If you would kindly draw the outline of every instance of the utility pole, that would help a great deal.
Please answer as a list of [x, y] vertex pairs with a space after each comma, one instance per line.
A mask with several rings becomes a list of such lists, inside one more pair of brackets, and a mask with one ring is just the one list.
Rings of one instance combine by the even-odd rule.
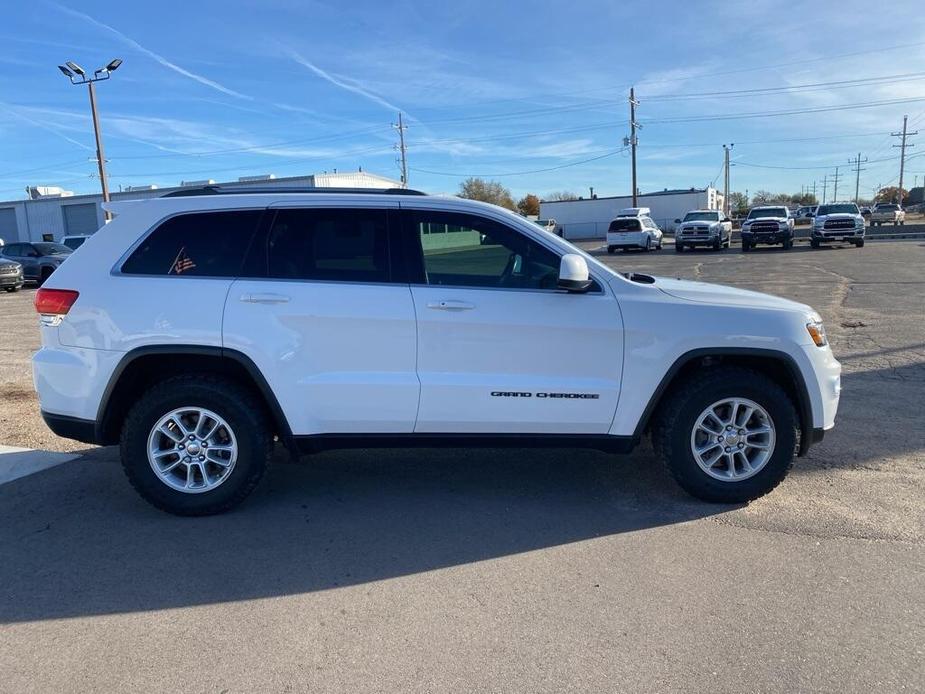
[[816, 183], [817, 183], [814, 179], [812, 187], [812, 193], [814, 201], [814, 202], [818, 202], [818, 201], [816, 197]]
[[[95, 70], [92, 76], [76, 63], [69, 61], [63, 65], [59, 65], [58, 68], [72, 84], [79, 85], [87, 84], [88, 87], [96, 149], [96, 155], [101, 186], [103, 202], [107, 204], [110, 200], [108, 180], [105, 169], [105, 158], [95, 93], [95, 82], [109, 79], [111, 75], [122, 63], [121, 59], [116, 58], [104, 67]], [[104, 209], [104, 217], [107, 222], [112, 219], [111, 213]]]
[[826, 200], [826, 196], [828, 177], [827, 175], [823, 177], [822, 188], [822, 204], [825, 204]]
[[833, 202], [836, 203], [838, 202], [838, 198], [837, 193], [838, 189], [839, 167], [836, 167], [835, 170], [834, 179]]
[[853, 171], [854, 169], [856, 177], [855, 204], [858, 204], [859, 198], [859, 175], [861, 171], [866, 170], [861, 168], [860, 164], [868, 161], [869, 160], [865, 157], [862, 163], [860, 152], [858, 153], [857, 158], [851, 161], [854, 165]]
[[629, 96], [630, 114], [630, 125], [631, 133], [630, 137], [631, 153], [632, 179], [632, 206], [637, 207], [637, 171], [636, 156], [637, 142], [636, 129], [642, 127], [636, 123], [635, 114], [635, 109], [639, 102], [635, 99], [633, 86], [631, 87]]
[[404, 132], [407, 128], [403, 123], [403, 117], [401, 112], [398, 113], [398, 124], [393, 123], [392, 127], [398, 130], [399, 136], [399, 143], [398, 148], [400, 152], [401, 162], [401, 179], [403, 188], [408, 188], [408, 183], [406, 149], [404, 138]]
[[724, 201], [723, 208], [724, 214], [728, 217], [731, 210], [729, 197], [730, 179], [730, 150], [734, 147], [734, 143], [727, 145], [723, 144], [724, 152]]
[[904, 168], [905, 156], [905, 151], [907, 147], [913, 147], [915, 144], [907, 144], [907, 138], [917, 134], [917, 131], [911, 133], [907, 132], [907, 122], [908, 116], [904, 114], [903, 123], [903, 128], [901, 133], [890, 133], [894, 137], [901, 137], [901, 145], [892, 145], [901, 149], [900, 166], [899, 181], [898, 204], [902, 206]]

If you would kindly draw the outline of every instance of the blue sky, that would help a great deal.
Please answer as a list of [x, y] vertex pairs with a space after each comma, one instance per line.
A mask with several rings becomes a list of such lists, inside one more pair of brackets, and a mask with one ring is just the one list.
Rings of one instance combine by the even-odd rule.
[[[118, 56], [125, 62], [98, 91], [111, 186], [175, 184], [184, 179], [232, 180], [238, 176], [268, 173], [285, 176], [322, 171], [363, 169], [397, 178], [394, 122], [400, 109], [406, 117], [410, 185], [432, 192], [454, 192], [466, 174], [501, 180], [516, 195], [564, 190], [611, 195], [630, 192], [630, 158], [620, 150], [628, 129], [627, 89], [635, 84], [639, 102], [639, 187], [645, 191], [721, 183], [722, 144], [733, 142], [732, 189], [795, 191], [838, 170], [854, 194], [849, 159], [859, 153], [870, 160], [861, 174], [861, 196], [898, 178], [898, 152], [890, 135], [909, 114], [911, 131], [922, 127], [921, 144], [910, 152], [925, 154], [925, 20], [921, 3], [893, 2], [886, 13], [868, 3], [696, 2], [412, 2], [212, 1], [154, 2], [40, 1], [5, 5], [0, 37], [0, 199], [22, 198], [25, 185], [59, 185], [79, 193], [98, 191], [86, 88], [70, 86], [54, 66], [70, 59], [91, 70]], [[907, 162], [907, 187], [925, 178], [925, 157]], [[742, 118], [737, 115], [808, 109], [815, 112]]]

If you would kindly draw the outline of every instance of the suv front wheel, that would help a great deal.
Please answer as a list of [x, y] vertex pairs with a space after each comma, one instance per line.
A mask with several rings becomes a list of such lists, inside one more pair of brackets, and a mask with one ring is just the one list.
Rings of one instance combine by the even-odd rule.
[[746, 502], [767, 494], [781, 482], [791, 467], [797, 443], [797, 421], [794, 407], [786, 393], [778, 384], [763, 374], [739, 367], [721, 367], [708, 370], [686, 382], [671, 395], [662, 409], [662, 415], [653, 430], [653, 443], [657, 453], [679, 485], [692, 495], [709, 502], [726, 503]]
[[272, 435], [261, 403], [248, 391], [222, 377], [188, 375], [171, 378], [148, 390], [131, 409], [123, 427], [121, 439], [121, 458], [126, 475], [139, 494], [157, 508], [177, 515], [192, 516], [215, 514], [231, 509], [245, 499], [260, 481], [272, 448]]

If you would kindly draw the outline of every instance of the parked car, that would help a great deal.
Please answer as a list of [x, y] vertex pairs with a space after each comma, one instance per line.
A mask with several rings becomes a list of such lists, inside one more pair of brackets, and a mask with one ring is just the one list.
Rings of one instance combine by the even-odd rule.
[[22, 266], [20, 263], [0, 257], [0, 287], [9, 292], [17, 292], [23, 285], [23, 277]]
[[865, 206], [860, 208], [861, 215], [866, 218], [870, 218], [872, 210], [869, 206]]
[[62, 238], [61, 243], [72, 250], [76, 250], [91, 236], [87, 235], [67, 235]]
[[0, 251], [0, 258], [6, 258], [18, 262], [22, 267], [25, 282], [32, 282], [42, 285], [73, 251], [69, 248], [61, 244], [50, 242], [17, 242], [5, 245]]
[[479, 446], [590, 447], [628, 452], [646, 435], [681, 487], [711, 502], [742, 502], [767, 493], [783, 480], [797, 451], [802, 455], [834, 425], [840, 390], [840, 366], [830, 350], [818, 312], [803, 304], [750, 291], [634, 273], [621, 274], [514, 213], [470, 200], [424, 196], [407, 190], [360, 193], [294, 192], [212, 187], [209, 194], [109, 203], [115, 219], [95, 234], [95, 253], [74, 253], [35, 295], [43, 345], [31, 360], [43, 418], [56, 434], [86, 442], [120, 446], [121, 462], [134, 488], [156, 507], [178, 514], [199, 515], [226, 511], [241, 502], [258, 485], [277, 441], [295, 454], [340, 447]]
[[675, 250], [681, 253], [685, 247], [708, 246], [717, 251], [730, 246], [732, 227], [732, 221], [719, 210], [694, 210], [687, 213], [683, 219], [676, 219], [675, 244]]
[[872, 210], [870, 220], [871, 226], [882, 226], [883, 224], [904, 225], [905, 217], [905, 212], [898, 204], [892, 203], [878, 203]]
[[812, 219], [815, 213], [816, 205], [799, 206], [792, 215], [795, 221], [807, 220]]
[[792, 247], [794, 236], [794, 220], [790, 215], [787, 207], [783, 206], [752, 207], [741, 227], [742, 251], [747, 252], [759, 244], [783, 245], [784, 250], [788, 250]]
[[858, 248], [863, 247], [865, 234], [865, 221], [856, 204], [852, 203], [832, 203], [818, 206], [813, 222], [811, 237], [811, 248], [819, 248], [822, 243], [839, 242], [847, 242], [852, 243]]
[[648, 215], [648, 208], [630, 208], [621, 211], [615, 219], [609, 224], [606, 237], [607, 252], [611, 254], [620, 249], [626, 250], [630, 249], [661, 250], [663, 233], [657, 225]]
[[538, 219], [535, 223], [548, 232], [556, 235], [563, 238], [563, 228], [557, 223], [555, 219], [543, 220]]

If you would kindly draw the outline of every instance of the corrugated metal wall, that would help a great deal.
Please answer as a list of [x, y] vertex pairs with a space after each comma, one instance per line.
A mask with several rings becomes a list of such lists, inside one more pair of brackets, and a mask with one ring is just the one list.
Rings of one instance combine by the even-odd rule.
[[16, 215], [16, 210], [13, 206], [6, 208], [0, 208], [0, 237], [6, 244], [19, 240], [19, 236]]

